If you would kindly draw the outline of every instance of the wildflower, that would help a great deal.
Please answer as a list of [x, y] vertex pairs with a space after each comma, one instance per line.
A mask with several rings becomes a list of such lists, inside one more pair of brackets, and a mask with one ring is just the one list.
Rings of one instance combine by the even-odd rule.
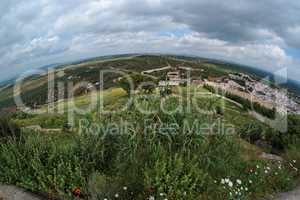
[[253, 183], [252, 180], [249, 180], [249, 183], [252, 184]]
[[155, 188], [154, 187], [150, 187], [149, 190], [150, 193], [154, 193], [155, 192]]
[[298, 171], [298, 169], [296, 167], [292, 168], [296, 171]]
[[73, 191], [73, 195], [78, 197], [79, 196], [81, 195], [81, 189], [79, 188], [75, 188]]
[[115, 194], [115, 198], [118, 198], [119, 196], [119, 194]]
[[129, 189], [125, 186], [123, 188], [123, 190], [127, 191], [125, 190]]
[[261, 167], [258, 165], [256, 165], [256, 168], [259, 169]]
[[230, 192], [229, 195], [232, 196], [232, 192]]
[[164, 196], [164, 194], [162, 193], [160, 193], [160, 196]]
[[150, 200], [155, 200], [154, 196], [150, 196], [149, 199]]
[[240, 186], [242, 183], [243, 182], [239, 179], [237, 179], [236, 181]]
[[228, 186], [231, 187], [233, 187], [233, 183], [230, 181], [229, 183], [228, 181]]
[[275, 171], [275, 175], [278, 175], [277, 171], [276, 173]]
[[225, 183], [229, 183], [230, 181], [227, 177], [225, 180]]
[[269, 171], [265, 170], [265, 174], [268, 174], [268, 172]]
[[221, 181], [221, 184], [225, 184], [225, 180], [223, 178]]
[[296, 160], [293, 160], [293, 163], [296, 163]]
[[245, 187], [245, 191], [248, 191], [248, 189], [249, 188]]

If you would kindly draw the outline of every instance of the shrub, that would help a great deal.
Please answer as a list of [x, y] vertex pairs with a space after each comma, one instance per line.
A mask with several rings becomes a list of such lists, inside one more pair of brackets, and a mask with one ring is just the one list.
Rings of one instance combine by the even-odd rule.
[[19, 138], [20, 136], [20, 132], [21, 132], [19, 127], [13, 122], [10, 119], [6, 118], [0, 118], [0, 140], [5, 140], [9, 138]]
[[244, 128], [240, 131], [241, 135], [240, 134], [241, 138], [242, 138], [246, 140], [252, 144], [253, 144], [257, 141], [263, 139], [264, 135], [263, 134], [264, 131], [262, 125], [258, 123], [254, 122], [255, 123], [249, 123], [248, 125], [244, 126]]
[[[187, 161], [183, 156], [176, 154], [172, 157], [161, 157], [155, 162], [154, 166], [148, 166], [145, 170], [145, 182], [146, 190], [150, 191], [149, 192], [149, 196], [154, 196], [156, 200], [157, 198], [178, 199], [196, 199], [199, 195], [204, 190], [203, 186], [208, 179], [207, 178], [208, 174], [202, 171], [196, 159], [190, 160]], [[152, 188], [153, 188], [153, 192], [148, 190]]]

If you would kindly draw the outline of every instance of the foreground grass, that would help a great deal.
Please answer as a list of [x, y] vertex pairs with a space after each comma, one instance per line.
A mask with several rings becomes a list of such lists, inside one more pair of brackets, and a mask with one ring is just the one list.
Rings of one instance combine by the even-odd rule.
[[[14, 184], [35, 192], [43, 192], [53, 195], [58, 195], [68, 198], [80, 197], [86, 199], [148, 199], [152, 196], [156, 199], [186, 199], [190, 200], [201, 199], [256, 199], [272, 193], [291, 189], [298, 174], [297, 149], [292, 148], [287, 155], [287, 161], [281, 162], [269, 162], [261, 160], [256, 157], [256, 148], [247, 144], [239, 138], [246, 122], [251, 120], [249, 116], [237, 114], [234, 105], [229, 104], [230, 112], [226, 112], [222, 115], [215, 113], [208, 115], [202, 113], [193, 107], [191, 113], [185, 109], [171, 114], [167, 114], [159, 109], [154, 113], [143, 115], [134, 105], [127, 110], [118, 113], [105, 115], [96, 112], [80, 118], [86, 120], [86, 124], [78, 132], [61, 135], [51, 135], [32, 133], [27, 133], [20, 139], [8, 141], [0, 145], [0, 183]], [[186, 129], [187, 124], [192, 125], [196, 120], [201, 124], [213, 124], [217, 120], [221, 120], [224, 124], [225, 133], [217, 133], [217, 127], [212, 127], [210, 134], [205, 129]], [[161, 98], [155, 95], [151, 97], [138, 99], [133, 103], [146, 110], [157, 109]], [[222, 100], [215, 98], [206, 101], [201, 98], [196, 101], [201, 108], [215, 110]], [[166, 105], [166, 109], [172, 110], [178, 106], [178, 99], [170, 97]], [[229, 121], [237, 126], [235, 135], [225, 135]], [[130, 122], [127, 131], [122, 131], [124, 122]], [[182, 104], [184, 109], [187, 104]], [[170, 126], [177, 123], [175, 127]]]

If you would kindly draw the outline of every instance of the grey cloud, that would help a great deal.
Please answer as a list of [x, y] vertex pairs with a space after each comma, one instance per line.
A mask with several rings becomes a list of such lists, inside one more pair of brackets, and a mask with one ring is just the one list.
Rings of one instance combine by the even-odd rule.
[[[188, 53], [229, 59], [247, 64], [263, 66], [272, 65], [271, 68], [279, 63], [291, 63], [290, 57], [285, 54], [285, 48], [300, 48], [300, 40], [298, 36], [300, 32], [300, 2], [291, 0], [228, 0], [224, 1], [214, 0], [186, 0], [182, 1], [172, 0], [33, 0], [29, 1], [21, 0], [2, 0], [0, 7], [0, 51], [1, 71], [8, 71], [7, 66], [15, 65], [16, 71], [21, 71], [33, 65], [46, 65], [54, 58], [53, 62], [75, 59], [81, 56], [91, 56], [112, 53], [127, 53], [126, 50], [134, 52], [141, 51]], [[175, 32], [180, 29], [187, 29], [186, 32], [173, 36], [166, 36], [160, 33], [167, 32]], [[259, 59], [260, 55], [269, 58], [263, 51], [270, 51], [270, 59]], [[248, 55], [256, 61], [248, 59]]]
[[[170, 4], [169, 9], [173, 16], [175, 21], [178, 22], [188, 24], [194, 30], [206, 33], [211, 37], [217, 38], [233, 42], [254, 41], [265, 39], [260, 33], [260, 29], [264, 29], [273, 32], [282, 37], [287, 41], [291, 38], [284, 38], [287, 29], [300, 23], [300, 13], [299, 15], [300, 2], [290, 0], [286, 1], [282, 0], [269, 0], [259, 1], [237, 0], [232, 0], [222, 1], [212, 0], [206, 1], [202, 0], [196, 1], [189, 0], [187, 1], [181, 1], [177, 3]], [[168, 1], [165, 5], [172, 2]]]

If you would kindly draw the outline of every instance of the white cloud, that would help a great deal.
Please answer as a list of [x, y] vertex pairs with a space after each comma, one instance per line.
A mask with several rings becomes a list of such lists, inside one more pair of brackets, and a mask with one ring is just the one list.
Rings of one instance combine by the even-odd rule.
[[218, 58], [256, 66], [270, 71], [274, 71], [281, 67], [288, 66], [292, 71], [291, 78], [298, 79], [299, 68], [295, 58], [287, 55], [286, 50], [292, 47], [300, 48], [299, 32], [300, 28], [300, 15], [298, 11], [300, 7], [300, 3], [295, 1], [270, 0], [262, 2], [258, 1], [230, 0], [222, 2], [214, 0], [188, 0], [184, 1], [162, 0], [50, 0], [22, 1], [3, 0], [0, 6], [0, 63], [0, 79], [19, 73], [31, 67], [86, 57], [108, 54], [144, 52], [187, 54]]

